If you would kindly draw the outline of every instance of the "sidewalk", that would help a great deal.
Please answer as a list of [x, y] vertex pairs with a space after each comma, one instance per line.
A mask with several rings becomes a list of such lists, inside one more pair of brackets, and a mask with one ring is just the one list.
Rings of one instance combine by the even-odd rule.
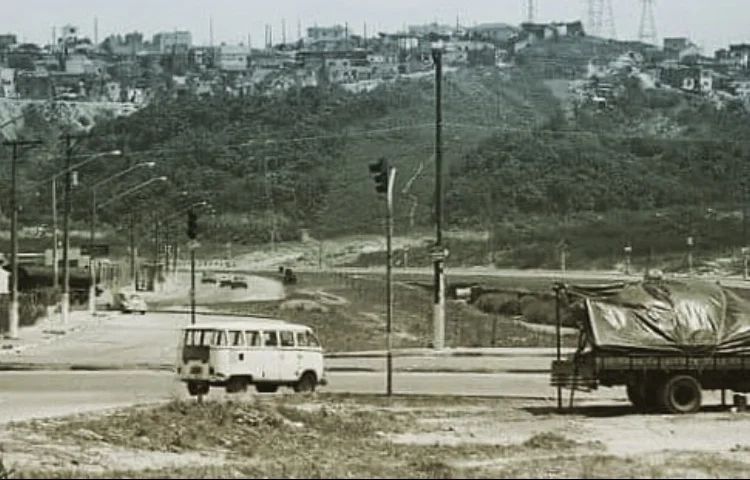
[[87, 310], [72, 310], [66, 324], [62, 323], [59, 312], [55, 312], [51, 318], [42, 318], [33, 326], [20, 327], [18, 339], [0, 339], [0, 356], [19, 354], [27, 349], [42, 345], [48, 344], [69, 334], [94, 325], [99, 325], [102, 320], [109, 317], [110, 312], [96, 312], [93, 318]]

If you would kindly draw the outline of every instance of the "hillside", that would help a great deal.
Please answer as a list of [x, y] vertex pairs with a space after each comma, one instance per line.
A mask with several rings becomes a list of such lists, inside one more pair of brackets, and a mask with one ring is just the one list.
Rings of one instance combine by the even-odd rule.
[[[629, 242], [640, 262], [682, 257], [686, 235], [696, 236], [696, 250], [706, 257], [729, 254], [745, 241], [739, 208], [747, 173], [748, 114], [732, 104], [720, 110], [706, 101], [663, 89], [649, 89], [632, 77], [619, 78], [618, 92], [605, 109], [575, 101], [564, 87], [581, 78], [594, 55], [600, 64], [638, 46], [590, 39], [566, 40], [528, 48], [514, 67], [449, 70], [444, 83], [444, 156], [446, 167], [446, 219], [450, 229], [492, 231], [489, 240], [453, 244], [467, 264], [483, 263], [492, 255], [498, 265], [533, 267], [556, 265], [558, 244], [564, 239], [569, 246], [571, 267], [613, 266], [622, 261], [622, 247]], [[398, 168], [396, 234], [418, 236], [431, 228], [434, 180], [434, 80], [430, 76], [383, 85], [370, 93], [353, 94], [334, 87], [319, 87], [257, 97], [162, 100], [128, 117], [105, 121], [95, 127], [83, 148], [96, 152], [119, 147], [129, 153], [125, 160], [98, 163], [96, 170], [81, 171], [82, 178], [105, 177], [123, 169], [124, 162], [157, 161], [156, 174], [169, 176], [169, 190], [145, 192], [100, 213], [102, 221], [121, 228], [127, 208], [135, 205], [146, 221], [156, 205], [167, 212], [182, 200], [176, 192], [188, 191], [193, 198], [207, 198], [220, 214], [213, 220], [204, 219], [203, 237], [206, 242], [245, 244], [298, 238], [300, 228], [308, 228], [315, 238], [382, 232], [382, 201], [376, 196], [367, 165], [384, 156]], [[29, 189], [26, 222], [49, 221], [43, 201]], [[28, 164], [49, 172], [49, 162], [38, 156]], [[75, 212], [78, 223], [88, 219], [85, 208]], [[27, 187], [33, 175], [24, 166]]]

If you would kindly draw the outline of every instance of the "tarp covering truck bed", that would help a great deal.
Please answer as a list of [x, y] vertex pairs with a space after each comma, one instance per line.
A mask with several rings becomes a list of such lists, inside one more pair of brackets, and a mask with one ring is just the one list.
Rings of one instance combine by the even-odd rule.
[[701, 355], [720, 354], [750, 354], [750, 302], [740, 297], [732, 291], [715, 283], [694, 282], [670, 279], [666, 280], [594, 287], [567, 286], [567, 294], [583, 298], [588, 317], [585, 327], [595, 349], [600, 352], [628, 353], [697, 354]]

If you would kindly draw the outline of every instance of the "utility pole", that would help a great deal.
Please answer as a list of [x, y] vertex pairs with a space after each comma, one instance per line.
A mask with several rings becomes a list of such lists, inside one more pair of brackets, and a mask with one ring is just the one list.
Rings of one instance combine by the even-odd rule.
[[4, 142], [4, 145], [12, 147], [11, 178], [11, 197], [10, 201], [11, 215], [11, 275], [10, 302], [8, 338], [14, 339], [18, 338], [19, 322], [18, 277], [18, 216], [17, 193], [17, 165], [19, 153], [19, 147], [23, 146], [40, 145], [41, 141], [17, 141]]
[[70, 302], [70, 287], [69, 283], [70, 279], [69, 263], [70, 235], [69, 236], [70, 226], [71, 194], [71, 172], [70, 172], [72, 153], [72, 137], [66, 134], [65, 139], [66, 144], [65, 167], [65, 197], [64, 201], [63, 236], [63, 289], [61, 299], [62, 304], [61, 311], [63, 324], [67, 324], [69, 318]]
[[129, 217], [129, 234], [130, 256], [130, 278], [133, 283], [134, 289], [137, 289], [136, 274], [135, 248], [134, 225], [134, 211], [131, 209]]
[[53, 231], [53, 246], [52, 250], [53, 272], [53, 286], [56, 292], [59, 287], [59, 265], [58, 242], [59, 244], [58, 231], [57, 206], [57, 187], [56, 176], [52, 180], [52, 209]]
[[442, 48], [432, 48], [432, 54], [435, 65], [436, 122], [435, 141], [435, 163], [436, 171], [435, 188], [435, 208], [436, 236], [435, 249], [433, 253], [434, 267], [434, 290], [433, 323], [434, 333], [433, 348], [440, 350], [444, 348], [445, 330], [445, 277], [444, 270], [445, 254], [442, 236], [443, 208], [442, 173]]

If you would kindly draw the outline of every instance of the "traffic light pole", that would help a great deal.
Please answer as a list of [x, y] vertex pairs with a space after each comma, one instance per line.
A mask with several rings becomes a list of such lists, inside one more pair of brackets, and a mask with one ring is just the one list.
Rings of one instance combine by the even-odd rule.
[[195, 325], [196, 321], [196, 316], [195, 293], [196, 288], [195, 277], [195, 248], [190, 248], [191, 270], [191, 284], [190, 293], [191, 315], [191, 324]]
[[438, 48], [431, 50], [435, 66], [436, 119], [435, 156], [436, 177], [435, 182], [435, 206], [436, 238], [434, 256], [434, 292], [433, 321], [434, 333], [433, 348], [439, 350], [444, 348], [445, 338], [445, 279], [444, 268], [445, 256], [442, 238], [443, 206], [442, 177], [442, 51]]
[[393, 392], [392, 383], [392, 325], [393, 303], [392, 274], [392, 267], [393, 259], [392, 248], [393, 226], [393, 189], [395, 181], [396, 172], [396, 168], [390, 168], [388, 172], [388, 187], [386, 203], [386, 229], [387, 249], [386, 272], [386, 339], [387, 361], [387, 395], [391, 396]]

